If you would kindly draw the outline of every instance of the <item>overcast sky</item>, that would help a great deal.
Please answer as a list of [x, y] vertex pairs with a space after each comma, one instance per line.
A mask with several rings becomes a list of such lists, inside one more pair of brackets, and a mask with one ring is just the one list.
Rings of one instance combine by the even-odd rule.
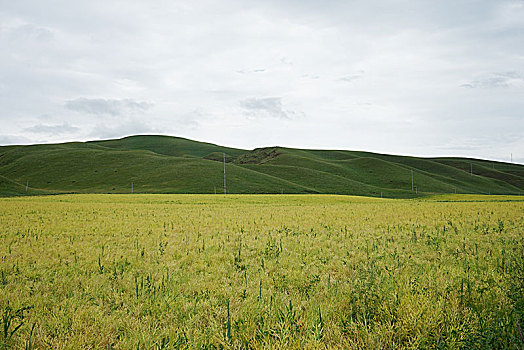
[[307, 148], [363, 150], [387, 153], [427, 156], [449, 155], [477, 157], [498, 160], [524, 162], [524, 0], [389, 0], [304, 0], [140, 1], [0, 0], [0, 145], [112, 138], [135, 134], [167, 134], [241, 148], [251, 148], [274, 145]]

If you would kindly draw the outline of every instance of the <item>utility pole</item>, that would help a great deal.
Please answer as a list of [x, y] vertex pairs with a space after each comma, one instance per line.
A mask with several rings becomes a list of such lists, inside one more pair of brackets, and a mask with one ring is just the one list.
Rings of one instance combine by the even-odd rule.
[[28, 181], [27, 179], [26, 188], [26, 192], [28, 192]]
[[473, 175], [472, 168], [472, 163], [470, 163], [470, 174]]
[[214, 186], [214, 194], [216, 194], [216, 186]]
[[381, 190], [381, 198], [383, 198], [383, 194]]
[[412, 193], [414, 190], [414, 180], [413, 173], [413, 169], [411, 169], [411, 173], [412, 185]]
[[512, 159], [512, 154], [511, 152], [510, 159], [511, 164], [513, 162]]
[[285, 193], [284, 192], [283, 187], [281, 190], [281, 194]]
[[224, 194], [226, 194], [227, 193], [226, 188], [226, 162], [225, 153], [223, 153], [223, 157], [224, 173]]

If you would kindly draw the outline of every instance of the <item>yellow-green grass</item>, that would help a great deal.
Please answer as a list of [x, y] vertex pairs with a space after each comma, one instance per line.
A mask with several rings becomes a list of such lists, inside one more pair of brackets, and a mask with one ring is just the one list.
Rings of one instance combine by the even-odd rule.
[[480, 201], [482, 196], [432, 198], [433, 200], [397, 200], [325, 195], [62, 195], [58, 196], [0, 198], [0, 311], [2, 315], [0, 346], [16, 348], [61, 349], [109, 348], [124, 349], [193, 348], [450, 348], [523, 348], [516, 326], [524, 327], [523, 201]]
[[463, 194], [448, 194], [444, 195], [437, 195], [427, 196], [416, 200], [423, 201], [437, 201], [460, 202], [509, 202], [507, 201], [516, 202], [524, 202], [524, 196], [500, 195], [485, 195]]

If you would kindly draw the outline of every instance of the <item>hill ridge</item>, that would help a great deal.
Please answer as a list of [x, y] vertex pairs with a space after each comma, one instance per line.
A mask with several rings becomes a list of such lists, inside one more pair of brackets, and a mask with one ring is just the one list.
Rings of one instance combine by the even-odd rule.
[[524, 194], [524, 165], [482, 159], [453, 157], [418, 157], [348, 150], [302, 149], [276, 146], [260, 147], [250, 150], [240, 149], [178, 137], [163, 135], [134, 135], [121, 138], [95, 141], [13, 146], [0, 146], [0, 196], [72, 192], [77, 193], [130, 193], [132, 188], [134, 193], [223, 193], [223, 161], [226, 154], [226, 185], [228, 193], [318, 193], [347, 194], [407, 198], [422, 195], [446, 193], [507, 194]]

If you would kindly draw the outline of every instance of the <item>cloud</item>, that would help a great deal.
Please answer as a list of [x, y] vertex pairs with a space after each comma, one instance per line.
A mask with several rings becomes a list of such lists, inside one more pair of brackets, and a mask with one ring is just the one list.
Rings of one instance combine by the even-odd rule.
[[240, 105], [245, 111], [246, 115], [252, 117], [271, 118], [286, 119], [290, 119], [298, 114], [293, 111], [284, 110], [281, 97], [265, 97], [263, 98], [248, 98], [240, 101]]
[[176, 124], [176, 129], [189, 129], [193, 130], [199, 128], [200, 124], [199, 120], [205, 120], [208, 116], [203, 110], [199, 109], [194, 110], [183, 114], [179, 117], [173, 117], [173, 120]]
[[521, 139], [522, 135], [515, 134], [505, 135], [494, 135], [490, 137], [477, 137], [473, 136], [460, 140], [452, 139], [447, 142], [443, 142], [437, 146], [439, 150], [440, 149], [448, 151], [451, 150], [459, 150], [463, 151], [470, 150], [480, 150], [488, 146], [495, 145], [502, 141], [506, 142], [507, 144], [511, 144], [516, 142]]
[[236, 72], [240, 74], [258, 73], [261, 73], [266, 71], [266, 69], [253, 69], [249, 70], [237, 70]]
[[100, 99], [78, 98], [77, 99], [66, 101], [65, 108], [74, 111], [87, 114], [100, 115], [120, 116], [132, 113], [141, 113], [146, 111], [154, 105], [152, 103], [141, 101], [136, 101], [132, 99]]
[[[33, 142], [45, 138], [55, 142], [157, 131], [242, 148], [260, 147], [268, 143], [301, 147], [359, 149], [418, 155], [437, 153], [440, 139], [490, 138], [494, 129], [502, 135], [524, 128], [523, 108], [524, 4], [522, 0], [435, 1], [425, 0], [286, 1], [226, 0], [220, 1], [168, 2], [161, 6], [148, 2], [94, 1], [0, 1], [0, 132], [5, 135], [23, 135]], [[458, 155], [496, 156], [506, 154], [508, 149], [524, 149], [524, 138], [513, 142], [501, 137], [489, 145], [457, 144], [448, 153]], [[58, 132], [63, 120], [79, 128], [53, 136], [42, 132]], [[275, 128], [275, 122], [286, 123], [292, 119], [294, 128]], [[38, 125], [41, 133], [23, 130]], [[37, 117], [44, 114], [51, 116], [48, 120]]]
[[319, 75], [309, 74], [304, 74], [300, 77], [305, 78], [307, 78], [315, 80], [320, 78], [320, 76]]
[[13, 27], [7, 28], [3, 30], [7, 35], [10, 40], [14, 41], [23, 40], [46, 41], [52, 39], [54, 35], [51, 29], [44, 27], [37, 26], [33, 24], [29, 23], [24, 23], [26, 24], [18, 25]]
[[24, 136], [14, 135], [0, 135], [0, 145], [14, 145], [27, 144], [34, 143], [35, 141]]
[[515, 86], [524, 82], [524, 77], [515, 71], [508, 71], [510, 72], [494, 73], [489, 76], [466, 83], [460, 85], [461, 87], [466, 88], [495, 88]]
[[138, 134], [143, 134], [156, 133], [160, 132], [160, 130], [142, 121], [135, 118], [128, 118], [128, 119], [119, 123], [111, 125], [108, 125], [104, 123], [96, 125], [91, 131], [90, 136], [96, 138], [100, 139], [115, 138]]
[[354, 74], [341, 77], [342, 78], [337, 79], [337, 81], [348, 82], [348, 83], [353, 82], [357, 80], [362, 78], [363, 75], [360, 73], [356, 74]]
[[293, 62], [287, 57], [281, 57], [280, 60], [281, 63], [285, 65], [293, 65]]
[[62, 125], [52, 125], [38, 124], [34, 126], [23, 129], [24, 131], [39, 134], [57, 135], [74, 133], [79, 131], [80, 129], [77, 127], [72, 126], [67, 123], [63, 123]]

